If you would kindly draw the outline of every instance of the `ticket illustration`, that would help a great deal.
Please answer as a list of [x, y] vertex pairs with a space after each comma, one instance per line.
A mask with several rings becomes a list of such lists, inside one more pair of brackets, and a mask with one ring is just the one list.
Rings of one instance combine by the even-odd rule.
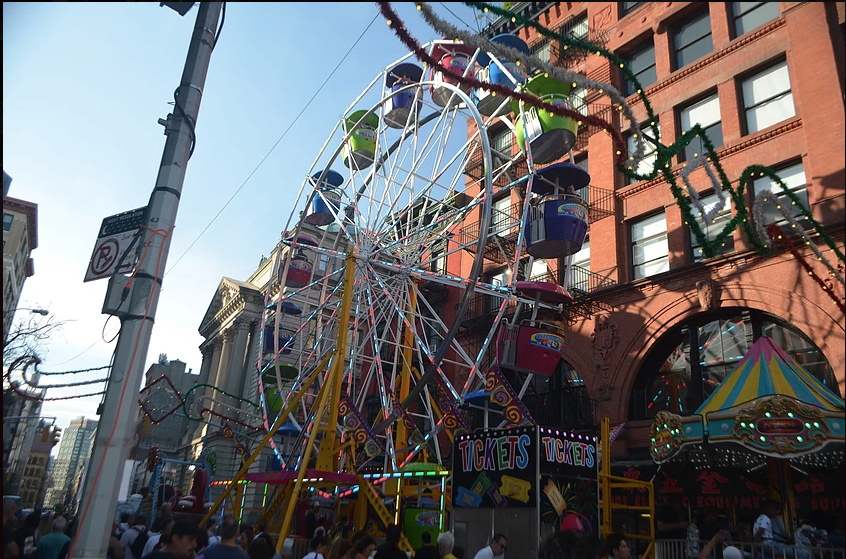
[[506, 497], [520, 501], [527, 504], [529, 500], [529, 491], [531, 487], [531, 482], [506, 475], [501, 476], [501, 494]]
[[486, 491], [494, 503], [496, 507], [507, 507], [507, 501], [500, 492], [499, 488], [495, 482], [491, 482]]
[[487, 473], [483, 471], [479, 475], [476, 480], [473, 484], [471, 488], [472, 492], [478, 495], [483, 495], [490, 485], [491, 481]]
[[544, 492], [547, 496], [551, 504], [560, 517], [567, 508], [567, 504], [556, 485], [552, 479], [548, 479], [547, 483], [543, 489]]
[[482, 502], [482, 497], [462, 486], [457, 488], [457, 499], [456, 506], [465, 507], [479, 507]]

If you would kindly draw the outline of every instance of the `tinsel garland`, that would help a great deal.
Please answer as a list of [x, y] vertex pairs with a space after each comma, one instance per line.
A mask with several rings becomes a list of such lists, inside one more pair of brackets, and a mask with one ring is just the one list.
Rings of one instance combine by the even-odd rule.
[[[635, 84], [637, 95], [644, 105], [654, 138], [658, 138], [658, 131], [657, 127], [658, 119], [639, 81], [626, 64], [624, 60], [605, 48], [572, 36], [560, 34], [542, 25], [519, 14], [485, 2], [463, 2], [468, 6], [484, 12], [490, 11], [499, 16], [509, 19], [513, 22], [535, 29], [541, 35], [559, 42], [564, 50], [572, 49], [589, 53], [594, 53], [598, 56], [604, 57], [613, 65], [619, 68], [627, 80]], [[653, 172], [651, 179], [658, 174]], [[626, 172], [621, 167], [621, 172]]]
[[619, 157], [626, 145], [620, 133], [613, 125], [597, 117], [583, 115], [577, 111], [554, 105], [542, 101], [536, 96], [516, 91], [503, 85], [482, 82], [473, 77], [459, 75], [450, 71], [429, 55], [417, 41], [411, 36], [398, 16], [387, 2], [379, 2], [378, 4], [383, 15], [392, 29], [398, 37], [417, 57], [422, 62], [433, 68], [448, 75], [463, 85], [476, 89], [483, 89], [503, 96], [518, 99], [528, 105], [547, 112], [553, 115], [565, 117], [603, 129], [611, 135], [615, 143], [619, 146], [617, 159], [622, 161], [626, 156]]
[[[193, 417], [188, 407], [189, 396], [194, 390], [202, 388], [209, 388], [224, 395], [231, 397], [240, 402], [246, 403], [255, 408], [260, 407], [255, 403], [250, 400], [236, 396], [214, 386], [209, 384], [201, 383], [193, 386], [185, 395], [182, 406], [186, 416], [190, 421], [204, 421], [203, 412], [208, 412], [213, 415], [220, 418], [237, 424], [252, 430], [260, 430], [261, 428], [220, 413], [209, 408], [205, 407], [200, 410], [200, 417]], [[208, 397], [213, 403], [217, 403], [229, 410], [232, 407], [215, 400], [212, 397]]]
[[828, 286], [824, 282], [822, 278], [814, 272], [812, 267], [797, 248], [790, 237], [784, 231], [779, 225], [772, 223], [767, 228], [767, 232], [770, 239], [786, 247], [812, 278], [834, 302], [841, 311], [846, 313], [846, 306]]
[[590, 79], [583, 74], [567, 70], [542, 60], [536, 56], [529, 55], [511, 47], [489, 41], [480, 36], [459, 29], [437, 16], [427, 3], [419, 2], [417, 6], [423, 17], [440, 35], [447, 37], [454, 37], [471, 46], [484, 52], [494, 53], [499, 58], [512, 61], [525, 68], [541, 70], [554, 79], [564, 83], [572, 83], [577, 86], [607, 94], [630, 123], [630, 128], [636, 138], [636, 151], [630, 155], [633, 161], [640, 162], [645, 150], [645, 146], [639, 125], [631, 108], [621, 94], [613, 85]]

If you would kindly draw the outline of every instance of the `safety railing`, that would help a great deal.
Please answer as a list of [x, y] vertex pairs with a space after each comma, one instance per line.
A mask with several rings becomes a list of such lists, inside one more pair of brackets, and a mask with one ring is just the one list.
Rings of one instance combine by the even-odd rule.
[[[730, 542], [722, 545], [731, 545], [742, 551], [744, 559], [845, 559], [844, 550], [824, 547], [806, 547], [793, 545], [744, 542]], [[695, 547], [688, 544], [688, 540], [655, 540], [655, 559], [690, 559], [689, 552]], [[703, 549], [707, 542], [700, 542], [699, 549]], [[716, 555], [712, 553], [708, 558], [713, 559]]]

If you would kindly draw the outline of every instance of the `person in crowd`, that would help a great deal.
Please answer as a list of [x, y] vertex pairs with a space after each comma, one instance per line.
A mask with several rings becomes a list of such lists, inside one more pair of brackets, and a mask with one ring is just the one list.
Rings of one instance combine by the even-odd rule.
[[194, 555], [199, 556], [209, 545], [209, 534], [205, 528], [198, 528], [197, 532], [196, 541], [196, 546], [194, 550]]
[[120, 517], [119, 530], [118, 538], [122, 537], [123, 533], [125, 533], [132, 524], [130, 524], [131, 517], [135, 516], [127, 512], [123, 512]]
[[[143, 514], [139, 514], [134, 517], [134, 522], [121, 537], [121, 545], [123, 546], [126, 559], [140, 559], [140, 553], [137, 557], [132, 550], [133, 545], [139, 537], [145, 540], [144, 544], [149, 536], [146, 525], [147, 517]], [[143, 552], [143, 548], [139, 551]]]
[[66, 525], [66, 521], [63, 517], [59, 516], [53, 520], [53, 529], [52, 533], [39, 539], [37, 543], [40, 553], [41, 559], [59, 559], [66, 545], [69, 545], [71, 538], [65, 534]]
[[267, 523], [263, 523], [258, 526], [258, 533], [253, 537], [253, 542], [258, 539], [262, 539], [267, 542], [268, 548], [271, 552], [271, 559], [281, 559], [281, 557], [276, 550], [276, 544], [271, 536], [267, 530]]
[[115, 531], [110, 535], [107, 550], [107, 559], [125, 559], [125, 554], [123, 548], [120, 543], [120, 538], [116, 534], [117, 527], [120, 523], [115, 523]]
[[53, 513], [50, 511], [46, 511], [41, 514], [39, 524], [37, 530], [36, 536], [36, 540], [43, 536], [50, 534], [52, 530]]
[[666, 540], [684, 540], [687, 536], [687, 529], [690, 523], [688, 520], [687, 509], [680, 498], [677, 497], [672, 499], [669, 506], [660, 508], [656, 514], [656, 531], [657, 539]]
[[191, 556], [191, 552], [195, 549], [198, 529], [196, 523], [183, 520], [174, 523], [170, 528], [163, 536], [163, 545], [160, 549], [153, 552], [146, 556], [150, 559], [183, 559]]
[[310, 550], [302, 559], [324, 559], [328, 549], [328, 541], [325, 536], [318, 534], [311, 539], [309, 544]]
[[65, 530], [65, 534], [72, 539], [75, 537], [79, 521], [79, 517], [73, 514], [68, 521]]
[[350, 559], [352, 544], [347, 540], [343, 538], [337, 538], [332, 544], [329, 551], [328, 559]]
[[218, 529], [217, 524], [217, 520], [211, 517], [206, 524], [206, 528], [208, 536], [208, 545], [218, 544], [221, 538], [217, 535]]
[[538, 555], [538, 559], [606, 559], [609, 555], [605, 548], [597, 538], [574, 530], [556, 531], [545, 538], [541, 543]]
[[612, 534], [606, 538], [606, 544], [609, 551], [608, 559], [629, 559], [630, 555], [630, 549], [627, 542], [622, 534]]
[[438, 559], [438, 555], [437, 548], [432, 543], [431, 533], [427, 532], [423, 532], [421, 535], [422, 546], [415, 551], [414, 556], [415, 559]]
[[198, 558], [209, 559], [248, 559], [249, 555], [237, 542], [240, 531], [239, 524], [233, 517], [229, 516], [224, 519], [221, 523], [219, 531], [219, 535], [220, 539], [219, 543], [208, 546]]
[[731, 534], [728, 530], [722, 529], [709, 539], [709, 540], [696, 555], [697, 559], [712, 559], [718, 551], [724, 558], [724, 551], [722, 545], [723, 542], [731, 540]]
[[35, 511], [30, 513], [24, 518], [22, 523], [19, 523], [19, 527], [15, 530], [14, 537], [22, 556], [29, 555], [35, 545], [36, 535], [40, 520], [40, 512]]
[[238, 542], [239, 544], [245, 552], [249, 553], [249, 548], [253, 538], [253, 529], [252, 525], [248, 524], [241, 524], [240, 528], [241, 532]]
[[356, 543], [363, 537], [368, 535], [368, 532], [365, 530], [359, 530], [355, 532], [351, 535], [350, 541], [353, 543], [354, 547]]
[[374, 538], [364, 533], [363, 533], [354, 543], [351, 549], [351, 559], [368, 559], [374, 552], [377, 546]]
[[163, 546], [162, 535], [170, 531], [174, 524], [174, 521], [165, 517], [157, 517], [154, 521], [150, 531], [149, 539], [145, 545], [141, 556], [144, 557]]
[[490, 540], [490, 544], [477, 552], [474, 559], [494, 559], [494, 557], [503, 557], [507, 549], [507, 540], [504, 534], [500, 533], [496, 533]]
[[844, 527], [846, 524], [843, 514], [835, 514], [831, 521], [831, 526], [828, 534], [829, 546], [832, 548], [841, 550], [846, 549], [846, 531]]
[[170, 502], [165, 502], [161, 505], [160, 516], [168, 520], [173, 519], [173, 504]]
[[455, 541], [454, 535], [448, 531], [439, 535], [437, 539], [437, 543], [438, 555], [440, 559], [455, 559], [453, 552]]
[[310, 540], [314, 537], [318, 524], [320, 507], [318, 502], [314, 501], [312, 504], [312, 508], [305, 514], [305, 538]]
[[3, 498], [3, 503], [4, 549], [3, 557], [14, 558], [19, 556], [21, 551], [14, 539], [14, 533], [16, 525], [15, 517], [17, 510], [17, 503], [12, 499]]
[[257, 536], [253, 540], [250, 547], [249, 555], [251, 559], [272, 559], [273, 553], [265, 538]]
[[[793, 549], [785, 546], [789, 541], [787, 531], [781, 516], [782, 505], [779, 502], [769, 498], [764, 505], [763, 513], [756, 520], [753, 527], [754, 541], [757, 543], [763, 544], [766, 551], [781, 557], [793, 559], [795, 555]], [[803, 553], [801, 557], [807, 557]]]
[[390, 524], [386, 529], [385, 543], [378, 547], [375, 555], [375, 559], [407, 559], [406, 553], [399, 548], [399, 544], [402, 534], [400, 527], [394, 524]]
[[728, 546], [723, 549], [723, 559], [745, 559], [745, 554], [741, 550], [736, 547], [732, 546]]
[[463, 547], [456, 545], [453, 548], [453, 552], [452, 552], [455, 559], [464, 559], [465, 555], [465, 551]]

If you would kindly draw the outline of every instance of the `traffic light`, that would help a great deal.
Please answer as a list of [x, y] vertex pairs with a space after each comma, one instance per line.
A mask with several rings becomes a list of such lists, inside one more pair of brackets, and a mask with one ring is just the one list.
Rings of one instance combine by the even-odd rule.
[[52, 437], [52, 445], [54, 446], [58, 444], [60, 440], [60, 437], [62, 429], [54, 426], [53, 428]]
[[48, 425], [43, 428], [41, 439], [41, 442], [45, 443], [49, 441], [50, 440], [50, 436], [51, 426]]

